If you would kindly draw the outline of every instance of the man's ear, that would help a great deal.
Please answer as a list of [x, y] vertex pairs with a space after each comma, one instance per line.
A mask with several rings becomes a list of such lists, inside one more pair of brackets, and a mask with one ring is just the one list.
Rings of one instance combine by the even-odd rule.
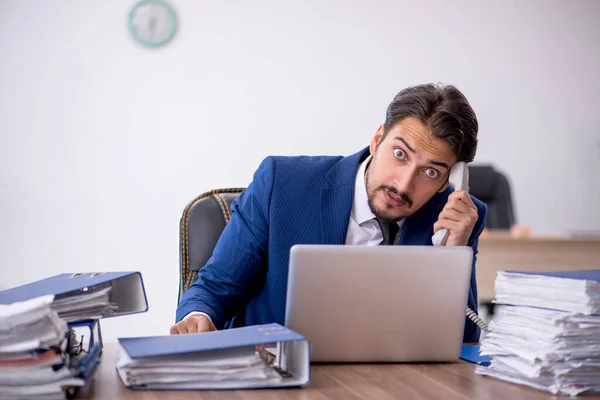
[[384, 133], [384, 126], [383, 124], [379, 126], [379, 127], [373, 136], [370, 143], [370, 153], [372, 156], [375, 152], [378, 145], [383, 137]]

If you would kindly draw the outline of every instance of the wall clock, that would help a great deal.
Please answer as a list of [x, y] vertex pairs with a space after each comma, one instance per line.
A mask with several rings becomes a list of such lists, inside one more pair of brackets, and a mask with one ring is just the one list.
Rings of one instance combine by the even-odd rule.
[[128, 23], [129, 30], [135, 40], [144, 46], [149, 47], [159, 47], [164, 45], [171, 41], [175, 35], [177, 30], [177, 15], [173, 7], [166, 0], [141, 0], [133, 6], [129, 14]]

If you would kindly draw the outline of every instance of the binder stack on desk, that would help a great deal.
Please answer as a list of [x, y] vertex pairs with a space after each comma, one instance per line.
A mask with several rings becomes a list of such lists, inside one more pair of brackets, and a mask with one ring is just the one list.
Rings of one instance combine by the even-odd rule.
[[50, 294], [55, 296], [51, 306], [58, 313], [59, 317], [67, 322], [98, 319], [147, 311], [147, 302], [141, 274], [137, 272], [103, 272], [99, 273], [66, 273], [57, 275], [38, 281], [0, 292], [0, 304], [8, 304], [14, 302], [22, 301]]
[[147, 311], [147, 303], [141, 275], [136, 272], [115, 272], [109, 273], [63, 274], [0, 292], [0, 400], [20, 398], [35, 399], [62, 399], [76, 395], [79, 389], [88, 385], [101, 359], [102, 345], [99, 322], [102, 318]]
[[206, 333], [154, 337], [120, 338], [121, 354], [116, 368], [124, 384], [131, 389], [146, 390], [183, 390], [260, 388], [302, 386], [309, 382], [310, 364], [310, 354], [309, 343], [304, 337], [289, 329], [274, 323]]
[[68, 331], [67, 324], [49, 307], [54, 297], [50, 295], [8, 305], [0, 305], [0, 399], [7, 399], [12, 398], [45, 399], [64, 398], [62, 386], [81, 386], [85, 383], [80, 379], [73, 377], [69, 370], [66, 358], [66, 351], [68, 344]]
[[491, 330], [482, 341], [481, 354], [491, 356], [490, 367], [477, 366], [476, 373], [531, 387], [554, 394], [575, 396], [579, 394], [600, 392], [600, 270], [545, 273], [515, 272], [499, 272], [496, 279], [496, 302], [499, 306], [489, 326]]

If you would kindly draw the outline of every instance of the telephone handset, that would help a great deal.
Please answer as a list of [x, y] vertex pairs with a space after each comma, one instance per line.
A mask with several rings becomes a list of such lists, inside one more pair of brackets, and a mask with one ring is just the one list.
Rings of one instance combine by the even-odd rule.
[[[469, 176], [467, 164], [464, 162], [456, 162], [450, 171], [449, 178], [449, 183], [453, 186], [455, 190], [467, 190], [468, 186]], [[449, 231], [446, 229], [440, 229], [433, 235], [432, 240], [434, 246], [445, 245], [449, 234]]]
[[[469, 176], [468, 167], [465, 162], [456, 162], [450, 171], [449, 178], [449, 183], [453, 186], [455, 190], [467, 190], [468, 188]], [[450, 232], [446, 229], [440, 229], [432, 236], [432, 242], [434, 246], [445, 246]], [[488, 325], [472, 310], [467, 306], [466, 315], [470, 319], [485, 332], [489, 331]]]

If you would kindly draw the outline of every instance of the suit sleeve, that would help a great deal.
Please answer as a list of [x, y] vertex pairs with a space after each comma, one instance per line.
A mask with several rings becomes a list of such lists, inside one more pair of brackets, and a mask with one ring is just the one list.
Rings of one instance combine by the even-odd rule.
[[225, 323], [235, 316], [236, 312], [245, 306], [254, 293], [262, 287], [266, 273], [269, 214], [270, 203], [275, 171], [275, 160], [269, 156], [261, 164], [255, 173], [252, 183], [232, 204], [232, 215], [217, 243], [211, 257], [198, 274], [198, 278], [183, 295], [176, 312], [176, 320], [179, 321], [192, 311], [204, 312], [209, 315], [217, 329], [223, 329]]
[[[470, 287], [468, 301], [468, 307], [476, 313], [478, 313], [478, 298], [476, 276], [476, 265], [478, 250], [478, 240], [485, 226], [487, 211], [487, 206], [483, 203], [478, 203], [477, 207], [479, 216], [472, 233], [468, 244], [473, 250], [473, 259], [470, 283]], [[465, 320], [465, 324], [463, 340], [465, 342], [478, 342], [481, 332], [480, 328], [467, 317]]]

